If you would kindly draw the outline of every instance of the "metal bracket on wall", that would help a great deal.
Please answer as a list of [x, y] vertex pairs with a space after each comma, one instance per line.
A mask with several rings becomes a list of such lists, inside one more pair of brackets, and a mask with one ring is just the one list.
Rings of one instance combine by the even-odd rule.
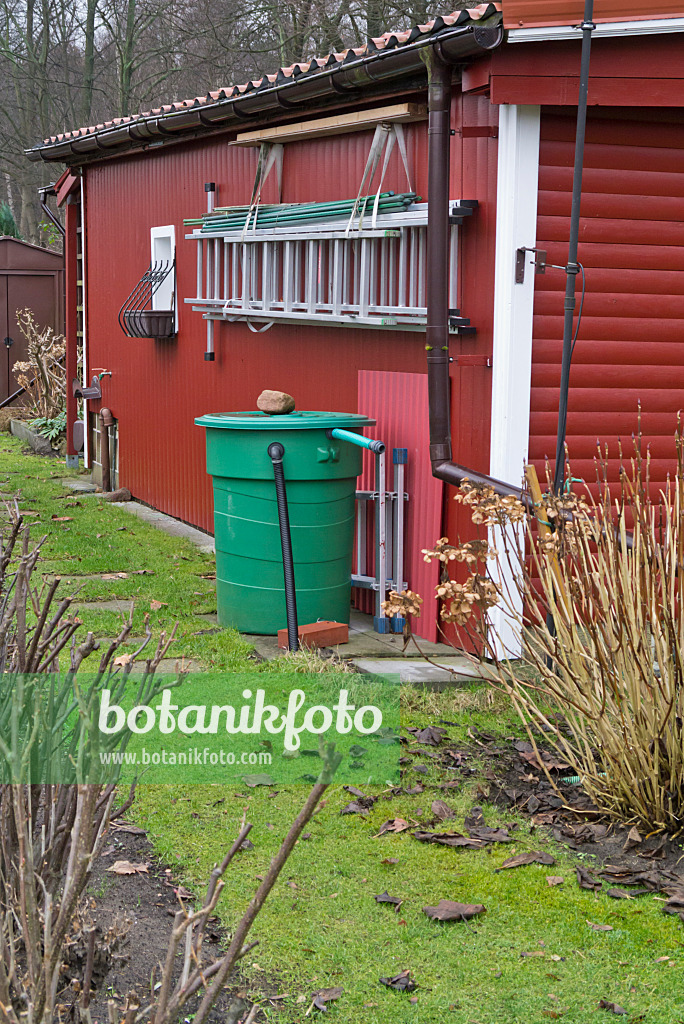
[[483, 125], [479, 126], [464, 126], [456, 130], [459, 135], [463, 138], [498, 138], [499, 132], [498, 126]]
[[516, 250], [515, 273], [515, 284], [524, 284], [526, 260], [526, 253], [534, 253], [534, 258], [532, 262], [535, 267], [535, 274], [545, 274], [547, 263], [547, 251], [531, 247], [520, 247]]
[[453, 358], [455, 363], [459, 367], [474, 366], [483, 366], [487, 368], [492, 368], [492, 356], [483, 354], [460, 354]]
[[449, 314], [448, 323], [450, 331], [457, 330], [460, 335], [474, 335], [477, 331], [476, 327], [472, 326], [470, 319], [461, 317], [459, 308], [450, 308], [448, 312]]

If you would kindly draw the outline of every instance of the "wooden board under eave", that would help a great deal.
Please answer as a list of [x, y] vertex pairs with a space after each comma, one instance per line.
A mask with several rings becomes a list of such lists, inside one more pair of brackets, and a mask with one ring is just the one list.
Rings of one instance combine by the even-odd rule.
[[[542, 27], [561, 25], [577, 25], [583, 20], [584, 10], [584, 0], [503, 0], [504, 27], [508, 29]], [[603, 22], [651, 20], [684, 16], [684, 6], [680, 0], [663, 0], [655, 7], [646, 7], [641, 3], [637, 4], [634, 0], [594, 0], [593, 20], [598, 23]]]

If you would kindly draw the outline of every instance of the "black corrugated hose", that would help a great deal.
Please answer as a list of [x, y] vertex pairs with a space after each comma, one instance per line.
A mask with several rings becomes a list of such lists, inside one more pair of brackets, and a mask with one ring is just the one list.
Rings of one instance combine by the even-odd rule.
[[268, 448], [268, 454], [272, 461], [274, 474], [281, 540], [287, 619], [288, 641], [288, 647], [290, 651], [295, 652], [299, 650], [297, 610], [293, 558], [288, 507], [283, 466], [284, 446], [278, 442], [272, 442]]

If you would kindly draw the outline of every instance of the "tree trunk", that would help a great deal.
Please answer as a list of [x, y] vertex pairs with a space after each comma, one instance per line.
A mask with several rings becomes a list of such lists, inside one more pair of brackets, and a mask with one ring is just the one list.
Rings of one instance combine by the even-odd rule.
[[80, 119], [83, 128], [89, 125], [91, 117], [93, 95], [95, 64], [95, 47], [94, 43], [95, 31], [95, 17], [97, 5], [97, 0], [87, 0], [87, 4], [84, 35], [84, 53], [82, 95], [80, 110]]
[[20, 233], [24, 239], [39, 245], [39, 237], [38, 220], [36, 211], [37, 197], [37, 193], [35, 187], [30, 183], [24, 183], [21, 188], [21, 202]]
[[121, 48], [120, 84], [119, 113], [123, 116], [130, 114], [132, 74], [135, 46], [135, 38], [136, 0], [127, 0], [125, 32]]

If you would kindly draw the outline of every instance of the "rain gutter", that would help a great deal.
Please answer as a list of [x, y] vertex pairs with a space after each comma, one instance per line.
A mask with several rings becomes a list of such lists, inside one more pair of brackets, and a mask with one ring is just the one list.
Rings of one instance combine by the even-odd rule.
[[317, 101], [349, 96], [350, 101], [358, 98], [359, 90], [405, 77], [413, 72], [425, 72], [424, 48], [438, 46], [444, 60], [456, 64], [500, 45], [504, 36], [501, 15], [497, 13], [478, 22], [471, 21], [442, 31], [408, 45], [363, 56], [310, 74], [306, 73], [241, 95], [112, 126], [70, 139], [35, 146], [25, 151], [31, 161], [59, 161], [76, 164], [90, 158], [152, 144], [163, 145], [166, 140], [179, 138], [185, 133], [229, 127], [287, 110], [311, 109]]

